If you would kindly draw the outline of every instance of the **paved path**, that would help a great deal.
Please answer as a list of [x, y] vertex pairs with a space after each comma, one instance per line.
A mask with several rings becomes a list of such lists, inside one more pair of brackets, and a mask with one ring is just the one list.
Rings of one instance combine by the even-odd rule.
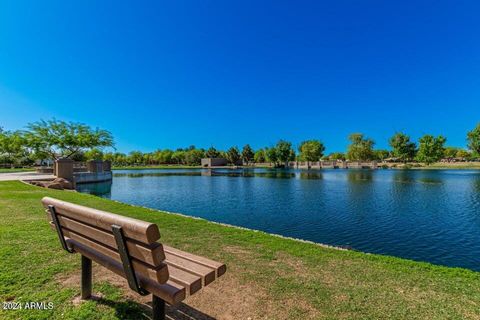
[[33, 171], [31, 172], [24, 172], [4, 173], [0, 173], [0, 181], [24, 180], [30, 180], [45, 179], [45, 180], [49, 179], [53, 179], [55, 178], [53, 175], [49, 174], [37, 173]]

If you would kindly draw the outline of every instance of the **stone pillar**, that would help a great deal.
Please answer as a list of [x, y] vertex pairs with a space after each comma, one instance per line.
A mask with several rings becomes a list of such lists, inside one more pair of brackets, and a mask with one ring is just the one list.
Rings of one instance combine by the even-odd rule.
[[101, 172], [103, 172], [103, 162], [100, 160], [89, 160], [91, 161], [87, 161], [87, 171], [90, 172], [96, 173]]
[[103, 171], [106, 172], [110, 172], [111, 170], [111, 162], [109, 161], [103, 161]]
[[63, 178], [71, 182], [73, 182], [73, 171], [74, 173], [73, 167], [74, 161], [70, 159], [60, 159], [55, 161], [54, 169], [55, 175], [59, 178]]

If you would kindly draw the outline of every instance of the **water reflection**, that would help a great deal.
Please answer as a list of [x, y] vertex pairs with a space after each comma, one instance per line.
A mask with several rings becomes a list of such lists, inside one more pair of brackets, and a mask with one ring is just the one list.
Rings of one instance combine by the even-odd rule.
[[348, 174], [347, 175], [348, 181], [353, 182], [367, 181], [371, 181], [373, 178], [373, 170], [368, 170], [362, 169], [358, 170], [352, 169], [354, 170], [348, 170]]
[[288, 179], [295, 178], [296, 176], [295, 172], [287, 170], [270, 170], [272, 171], [255, 173], [253, 175], [256, 177], [270, 178], [275, 179]]
[[[281, 170], [269, 169], [262, 171], [258, 171], [251, 169], [210, 169], [206, 170], [196, 171], [162, 172], [156, 171], [136, 172], [132, 173], [128, 172], [113, 173], [113, 178], [126, 178], [124, 177], [132, 178], [155, 177], [161, 177], [182, 176], [186, 177], [205, 176], [218, 176], [250, 178], [255, 177], [282, 179], [289, 179], [297, 177], [296, 172], [289, 170]], [[310, 172], [306, 173], [300, 172], [300, 178], [305, 179], [317, 179], [321, 178], [321, 173]]]
[[104, 182], [80, 184], [76, 184], [76, 190], [79, 192], [90, 194], [106, 198], [111, 198], [112, 181], [106, 181]]
[[323, 179], [323, 176], [321, 172], [319, 171], [301, 171], [299, 175], [300, 179], [314, 180], [318, 180]]
[[476, 195], [478, 195], [480, 198], [480, 177], [478, 177], [473, 180], [474, 191], [475, 189]]
[[393, 173], [393, 179], [395, 182], [404, 183], [414, 183], [415, 181], [415, 179], [413, 175], [412, 176], [412, 171], [408, 170], [394, 170]]
[[442, 184], [442, 181], [439, 179], [437, 179], [426, 177], [422, 178], [420, 178], [417, 180], [421, 183], [426, 184], [431, 184], [435, 185]]
[[139, 171], [141, 172], [127, 173], [115, 173], [114, 172], [113, 177], [124, 177], [133, 178], [152, 177], [158, 177], [179, 176], [200, 176], [202, 173], [198, 171], [186, 172], [143, 172]]

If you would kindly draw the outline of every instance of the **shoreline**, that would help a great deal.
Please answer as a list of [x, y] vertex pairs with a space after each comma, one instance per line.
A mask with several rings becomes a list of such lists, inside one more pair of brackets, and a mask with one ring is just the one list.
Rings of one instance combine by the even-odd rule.
[[[346, 170], [386, 170], [390, 169], [397, 170], [480, 170], [480, 162], [462, 163], [447, 163], [449, 164], [438, 162], [440, 163], [435, 163], [428, 166], [423, 164], [413, 163], [407, 163], [406, 166], [402, 163], [379, 163], [377, 169], [363, 169], [357, 168], [343, 169]], [[156, 169], [160, 170], [177, 169], [229, 169], [233, 170], [244, 169], [283, 169], [281, 168], [276, 168], [272, 166], [263, 165], [251, 166], [227, 166], [207, 168], [200, 166], [172, 165], [151, 165], [147, 166], [113, 166], [111, 170], [149, 170]], [[0, 175], [12, 173], [35, 172], [35, 168], [21, 168], [17, 169], [0, 169]], [[315, 170], [334, 169], [332, 168], [312, 168], [308, 169], [298, 168], [298, 170]], [[291, 169], [297, 169], [293, 167]], [[338, 170], [343, 168], [337, 168]]]
[[[378, 163], [378, 170], [394, 169], [395, 170], [422, 170], [420, 169], [430, 170], [480, 170], [480, 162], [462, 163], [449, 163], [449, 164], [438, 162], [440, 163], [435, 163], [428, 166], [423, 164], [413, 163], [407, 163], [407, 167], [402, 163]], [[170, 165], [166, 166], [162, 165], [153, 165], [151, 166], [142, 166], [134, 167], [128, 166], [120, 167], [116, 166], [112, 167], [112, 170], [138, 170], [161, 169], [233, 169], [283, 169], [281, 168], [276, 168], [272, 166], [263, 165], [249, 166], [227, 166], [207, 168], [199, 166]], [[313, 167], [309, 169], [299, 168], [298, 170], [311, 170], [334, 169], [332, 168], [315, 168]], [[376, 170], [374, 169], [369, 169], [352, 168], [343, 170]], [[387, 168], [382, 168], [383, 164], [389, 167]], [[291, 167], [290, 169], [296, 169], [298, 168]], [[338, 168], [339, 170], [343, 168]]]

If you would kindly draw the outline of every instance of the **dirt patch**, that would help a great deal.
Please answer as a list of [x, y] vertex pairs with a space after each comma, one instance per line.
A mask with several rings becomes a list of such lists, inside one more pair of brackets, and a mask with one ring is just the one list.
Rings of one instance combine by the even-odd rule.
[[248, 257], [251, 258], [255, 253], [249, 250], [247, 250], [244, 248], [236, 246], [225, 246], [221, 248], [224, 251], [235, 255], [236, 256]]
[[[258, 304], [261, 301], [268, 301], [268, 297], [265, 290], [251, 283], [246, 284], [242, 283], [234, 276], [233, 272], [228, 272], [212, 284], [206, 287], [199, 292], [192, 296], [187, 298], [184, 302], [173, 306], [167, 306], [167, 319], [196, 319], [200, 320], [223, 319], [259, 319]], [[134, 301], [140, 304], [147, 309], [150, 309], [151, 301], [151, 296], [141, 296], [132, 291], [128, 286], [127, 281], [122, 277], [117, 275], [94, 263], [93, 266], [93, 276], [94, 282], [107, 282], [116, 287], [122, 290], [122, 294], [125, 299]], [[62, 286], [71, 287], [77, 287], [80, 291], [80, 271], [67, 276], [62, 276], [56, 279]], [[72, 304], [77, 305], [83, 302], [76, 296]], [[102, 297], [102, 293], [98, 292], [93, 292], [95, 297]]]
[[[279, 269], [279, 273], [284, 276], [289, 275], [293, 273], [298, 276], [303, 276], [308, 277], [309, 271], [302, 260], [291, 256], [288, 254], [279, 251], [276, 255], [275, 260], [270, 263], [270, 267]], [[282, 268], [278, 268], [279, 265], [284, 267]]]

